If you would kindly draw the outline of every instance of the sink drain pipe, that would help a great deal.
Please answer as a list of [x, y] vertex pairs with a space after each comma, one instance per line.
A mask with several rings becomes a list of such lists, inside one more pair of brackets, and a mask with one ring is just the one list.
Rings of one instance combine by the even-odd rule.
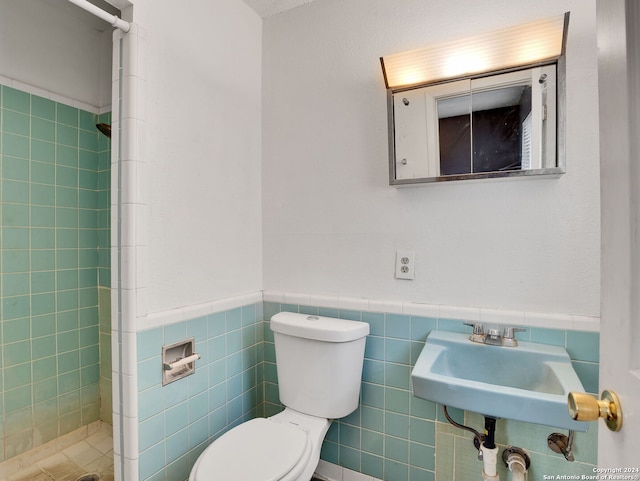
[[508, 462], [508, 467], [512, 474], [512, 481], [526, 481], [525, 477], [526, 469], [523, 461], [520, 457], [516, 455], [512, 455], [512, 456]]
[[[483, 472], [482, 476], [484, 481], [499, 481], [499, 476], [497, 470], [497, 458], [499, 450], [495, 443], [495, 432], [497, 420], [496, 418], [485, 416], [485, 427], [484, 434], [481, 434], [471, 427], [465, 426], [456, 422], [450, 417], [446, 405], [443, 405], [443, 412], [447, 420], [453, 425], [457, 427], [474, 433], [474, 446], [479, 450], [478, 455], [478, 459], [483, 461]], [[502, 458], [505, 466], [509, 469], [512, 474], [512, 481], [527, 481], [527, 472], [530, 466], [530, 457], [523, 449], [509, 445], [502, 453]]]
[[509, 446], [503, 452], [502, 457], [505, 464], [512, 473], [511, 477], [512, 481], [526, 481], [527, 477], [527, 471], [530, 465], [530, 459], [528, 454], [522, 449], [517, 447]]
[[499, 481], [499, 476], [497, 472], [497, 464], [498, 448], [495, 444], [495, 437], [496, 419], [491, 417], [485, 417], [485, 438], [481, 445], [479, 456], [483, 462], [483, 477], [484, 481]]
[[474, 445], [478, 451], [478, 459], [484, 462], [483, 473], [483, 479], [486, 481], [499, 481], [499, 477], [497, 473], [497, 462], [498, 448], [495, 444], [495, 437], [496, 419], [491, 417], [485, 417], [485, 428], [484, 435], [472, 428], [455, 422], [448, 413], [447, 406], [443, 405], [443, 411], [446, 418], [451, 424], [457, 427], [474, 433]]

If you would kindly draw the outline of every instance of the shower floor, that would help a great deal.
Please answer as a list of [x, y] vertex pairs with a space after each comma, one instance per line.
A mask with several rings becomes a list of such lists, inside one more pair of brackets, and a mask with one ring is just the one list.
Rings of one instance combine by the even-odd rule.
[[111, 426], [107, 425], [95, 433], [55, 454], [36, 462], [31, 466], [4, 478], [0, 479], [0, 481], [74, 481], [84, 475], [89, 474], [100, 474], [99, 481], [114, 481], [113, 454], [113, 442]]

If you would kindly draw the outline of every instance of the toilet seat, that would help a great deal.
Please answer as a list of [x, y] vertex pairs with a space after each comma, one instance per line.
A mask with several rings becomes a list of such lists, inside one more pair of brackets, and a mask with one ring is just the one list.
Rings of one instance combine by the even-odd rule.
[[194, 468], [192, 479], [196, 481], [206, 481], [217, 479], [228, 481], [246, 481], [250, 480], [269, 481], [279, 481], [285, 479], [294, 479], [305, 464], [311, 450], [309, 446], [310, 442], [305, 431], [289, 424], [274, 422], [264, 418], [257, 418], [246, 422], [230, 430], [209, 446], [200, 456]]

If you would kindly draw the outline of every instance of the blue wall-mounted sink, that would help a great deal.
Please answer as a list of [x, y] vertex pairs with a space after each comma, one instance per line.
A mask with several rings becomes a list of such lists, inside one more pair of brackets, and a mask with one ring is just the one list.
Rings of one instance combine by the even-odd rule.
[[432, 331], [427, 338], [426, 343], [416, 363], [411, 375], [414, 396], [449, 406], [480, 413], [486, 416], [511, 419], [586, 432], [589, 424], [572, 420], [568, 413], [567, 396], [570, 391], [585, 392], [583, 387], [571, 363], [570, 357], [564, 348], [528, 342], [519, 342], [517, 347], [494, 346], [470, 341], [467, 334], [439, 331]]

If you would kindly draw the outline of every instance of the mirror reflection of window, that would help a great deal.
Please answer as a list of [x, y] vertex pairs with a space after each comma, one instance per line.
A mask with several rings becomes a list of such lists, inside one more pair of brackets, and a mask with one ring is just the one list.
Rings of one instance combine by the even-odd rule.
[[[511, 171], [530, 168], [531, 162], [530, 158], [531, 88], [531, 81], [522, 84], [487, 90], [472, 91], [470, 95], [438, 100], [438, 123], [440, 151], [440, 175], [452, 175], [469, 173]], [[524, 134], [527, 122], [529, 126], [528, 135]], [[523, 163], [523, 153], [527, 160]]]
[[472, 125], [471, 108], [471, 95], [465, 95], [451, 98], [445, 98], [437, 100], [439, 144], [440, 149], [440, 175], [453, 175], [473, 172], [471, 149], [471, 129]]
[[473, 164], [474, 172], [489, 172], [521, 170], [521, 144], [523, 120], [531, 110], [531, 89], [529, 81], [529, 85], [518, 85], [484, 92], [472, 93], [473, 113]]
[[402, 91], [393, 95], [393, 148], [391, 155], [393, 180], [428, 179], [441, 179], [449, 177], [475, 175], [496, 177], [520, 174], [542, 173], [542, 169], [553, 169], [558, 167], [556, 152], [557, 142], [557, 98], [556, 65], [550, 65], [471, 79], [465, 79]]
[[528, 170], [533, 168], [532, 161], [532, 151], [531, 147], [532, 137], [532, 114], [530, 111], [523, 121], [522, 128], [522, 135], [521, 144], [522, 148], [521, 163], [523, 170]]

